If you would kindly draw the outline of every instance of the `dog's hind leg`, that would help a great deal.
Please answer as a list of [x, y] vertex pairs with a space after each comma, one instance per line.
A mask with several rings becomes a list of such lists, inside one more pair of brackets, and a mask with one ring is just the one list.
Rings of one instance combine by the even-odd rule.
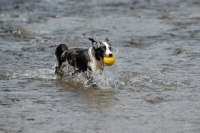
[[58, 45], [55, 51], [56, 59], [57, 61], [55, 69], [55, 73], [54, 77], [57, 79], [62, 77], [67, 71], [68, 73], [68, 62], [66, 61], [64, 62], [60, 59], [62, 58], [61, 56], [63, 53], [64, 52], [69, 49], [68, 48], [65, 44], [61, 44], [59, 45]]
[[69, 66], [68, 61], [64, 61], [66, 62], [63, 62], [61, 66], [61, 70], [63, 74], [67, 73], [69, 70]]
[[54, 78], [57, 79], [61, 78], [63, 75], [63, 74], [59, 67], [57, 66], [56, 65], [55, 70]]
[[68, 63], [66, 60], [65, 63], [64, 61], [60, 67], [58, 66], [55, 67], [55, 78], [58, 79], [62, 77], [64, 75], [69, 71], [68, 67]]

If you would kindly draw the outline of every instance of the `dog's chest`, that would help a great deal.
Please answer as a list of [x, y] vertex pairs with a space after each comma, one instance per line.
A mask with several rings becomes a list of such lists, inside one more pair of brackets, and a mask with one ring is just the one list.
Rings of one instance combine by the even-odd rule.
[[89, 65], [91, 69], [94, 74], [97, 74], [101, 72], [99, 71], [101, 71], [104, 64], [103, 65], [103, 60], [102, 59], [98, 60], [96, 60], [96, 59], [92, 54], [91, 49], [90, 47], [89, 52], [88, 50], [91, 60], [92, 61], [88, 62], [88, 67]]

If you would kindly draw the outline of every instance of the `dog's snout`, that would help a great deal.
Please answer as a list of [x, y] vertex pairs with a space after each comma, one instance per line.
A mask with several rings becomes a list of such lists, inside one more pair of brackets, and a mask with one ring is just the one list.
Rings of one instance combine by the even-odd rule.
[[109, 57], [112, 57], [114, 55], [111, 53], [110, 52]]

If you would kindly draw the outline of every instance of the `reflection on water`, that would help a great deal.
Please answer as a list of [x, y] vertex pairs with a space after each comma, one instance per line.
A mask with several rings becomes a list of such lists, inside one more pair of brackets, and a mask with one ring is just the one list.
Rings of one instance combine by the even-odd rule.
[[[0, 104], [0, 132], [92, 132], [162, 132], [199, 132], [200, 117], [199, 113], [200, 103], [199, 82], [200, 78], [199, 67], [200, 60], [199, 59], [200, 12], [198, 0], [187, 1], [175, 0], [152, 0], [147, 1], [143, 0], [138, 1], [136, 0], [114, 1], [112, 0], [94, 1], [85, 0], [79, 1], [61, 0], [57, 1], [49, 0], [25, 1], [19, 0], [0, 1]], [[87, 81], [81, 73], [72, 78], [68, 76], [60, 80], [53, 79], [55, 61], [54, 50], [58, 44], [63, 43], [70, 47], [76, 47], [87, 48], [92, 46], [87, 37], [92, 37], [99, 40], [109, 37], [116, 60], [115, 64], [111, 67], [105, 67], [101, 75], [95, 76], [96, 86], [92, 85], [86, 86]]]

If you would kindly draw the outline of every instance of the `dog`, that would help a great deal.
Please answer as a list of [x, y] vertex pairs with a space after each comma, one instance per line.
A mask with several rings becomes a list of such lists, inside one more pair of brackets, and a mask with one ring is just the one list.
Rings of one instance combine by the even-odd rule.
[[92, 46], [91, 47], [87, 49], [79, 48], [73, 48], [69, 49], [65, 44], [62, 44], [58, 45], [55, 51], [56, 58], [57, 60], [57, 64], [55, 68], [55, 78], [58, 79], [62, 77], [64, 75], [69, 72], [69, 67], [71, 66], [75, 68], [76, 68], [76, 73], [79, 72], [84, 72], [89, 70], [91, 72], [96, 75], [100, 73], [103, 69], [104, 65], [104, 61], [103, 60], [104, 56], [111, 57], [113, 56], [113, 53], [111, 51], [111, 45], [107, 37], [105, 40], [106, 41], [96, 41], [92, 38], [87, 38], [92, 42]]

